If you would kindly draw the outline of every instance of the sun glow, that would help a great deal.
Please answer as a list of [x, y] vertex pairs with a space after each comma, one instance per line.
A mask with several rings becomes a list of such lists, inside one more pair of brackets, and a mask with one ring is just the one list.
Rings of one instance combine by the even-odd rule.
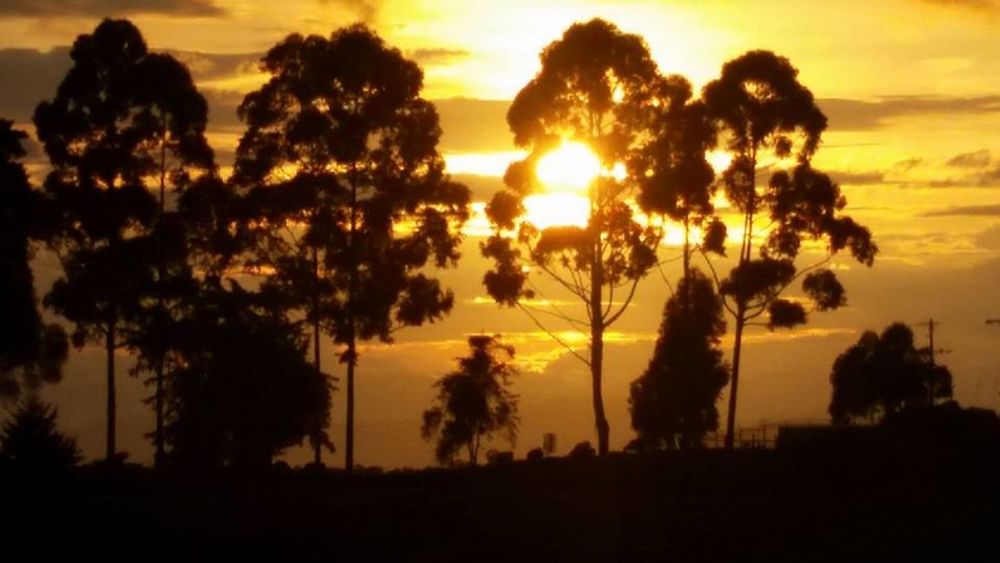
[[556, 226], [577, 226], [582, 228], [586, 227], [590, 212], [588, 198], [579, 194], [566, 192], [555, 192], [528, 196], [524, 200], [527, 221], [539, 229], [543, 229]]
[[563, 141], [561, 146], [540, 158], [536, 165], [536, 173], [539, 179], [546, 187], [550, 191], [570, 190], [575, 191], [586, 191], [594, 179], [601, 173], [601, 163], [597, 156], [583, 143], [571, 141]]

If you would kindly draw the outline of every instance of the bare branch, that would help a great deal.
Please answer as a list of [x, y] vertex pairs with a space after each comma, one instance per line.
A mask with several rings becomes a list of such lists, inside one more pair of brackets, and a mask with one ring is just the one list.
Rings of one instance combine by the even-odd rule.
[[579, 360], [589, 367], [591, 367], [590, 361], [580, 354], [562, 339], [545, 327], [529, 309], [518, 303], [518, 308], [522, 310], [534, 323], [537, 327], [545, 333], [556, 342], [562, 346]]

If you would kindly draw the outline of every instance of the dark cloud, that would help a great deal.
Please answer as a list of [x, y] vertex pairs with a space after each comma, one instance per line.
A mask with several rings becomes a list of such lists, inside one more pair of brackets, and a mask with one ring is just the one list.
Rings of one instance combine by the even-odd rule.
[[829, 175], [836, 183], [844, 185], [870, 185], [884, 183], [886, 174], [884, 172], [876, 171], [865, 172], [847, 171], [829, 171]]
[[370, 24], [374, 23], [382, 7], [383, 0], [318, 0], [321, 4], [330, 5], [348, 10], [358, 17], [363, 22]]
[[954, 167], [965, 168], [985, 168], [991, 163], [991, 153], [987, 148], [972, 152], [959, 154], [951, 158], [947, 161], [947, 165]]
[[992, 168], [986, 169], [965, 175], [932, 181], [928, 184], [932, 187], [940, 188], [959, 187], [993, 188], [1000, 187], [1000, 163], [996, 163]]
[[898, 117], [920, 115], [975, 115], [1000, 113], [1000, 95], [973, 97], [911, 96], [894, 96], [882, 97], [874, 101], [866, 101], [847, 99], [819, 99], [818, 104], [828, 116], [831, 130], [873, 130], [885, 126], [887, 120]]
[[445, 63], [458, 59], [464, 58], [470, 55], [470, 51], [459, 49], [437, 48], [418, 48], [407, 52], [408, 57], [423, 65], [429, 65]]
[[978, 247], [989, 250], [1000, 249], [1000, 223], [998, 223], [977, 234], [975, 238], [975, 242]]
[[923, 159], [918, 157], [913, 157], [896, 162], [892, 168], [905, 172], [912, 170], [922, 163]]
[[69, 49], [61, 47], [45, 52], [29, 49], [0, 49], [0, 78], [5, 84], [0, 90], [0, 117], [12, 119], [19, 123], [29, 123], [38, 103], [55, 95], [58, 85], [72, 64], [69, 54]]
[[215, 4], [213, 0], [1, 0], [0, 5], [0, 17], [109, 17], [139, 14], [155, 14], [186, 17], [215, 17], [225, 15], [226, 11]]
[[925, 213], [923, 216], [928, 217], [962, 216], [995, 216], [1000, 217], [1000, 204], [995, 205], [981, 205], [959, 206], [954, 206], [939, 210]]
[[507, 100], [489, 100], [462, 98], [451, 98], [433, 101], [439, 113], [443, 133], [440, 148], [445, 151], [456, 151], [467, 152], [509, 150], [512, 146], [512, 139], [506, 120], [506, 115], [511, 102]]
[[257, 72], [258, 64], [264, 53], [242, 53], [228, 54], [208, 53], [192, 51], [168, 50], [166, 52], [178, 59], [188, 67], [196, 81], [206, 81], [224, 79], [246, 74], [252, 74]]
[[920, 0], [925, 3], [943, 6], [954, 7], [989, 11], [1000, 10], [1000, 3], [996, 0]]

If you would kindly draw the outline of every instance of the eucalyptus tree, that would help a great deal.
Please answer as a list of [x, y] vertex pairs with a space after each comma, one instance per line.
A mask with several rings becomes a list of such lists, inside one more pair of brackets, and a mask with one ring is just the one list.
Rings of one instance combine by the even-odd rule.
[[498, 336], [477, 335], [469, 337], [470, 355], [458, 359], [459, 369], [445, 375], [434, 384], [438, 391], [436, 405], [424, 412], [421, 432], [425, 439], [437, 439], [435, 458], [442, 463], [451, 463], [461, 452], [467, 454], [469, 466], [476, 466], [483, 439], [487, 440], [501, 432], [512, 445], [516, 437], [519, 420], [517, 413], [518, 397], [510, 390], [511, 378], [518, 372], [511, 362], [515, 353], [513, 346], [503, 344]]
[[[35, 114], [35, 125], [53, 168], [44, 183], [58, 210], [58, 227], [50, 243], [64, 264], [64, 275], [46, 298], [46, 304], [75, 323], [74, 343], [103, 342], [107, 356], [107, 459], [115, 457], [115, 350], [129, 344], [133, 336], [145, 330], [163, 334], [166, 267], [163, 232], [166, 227], [166, 188], [182, 189], [195, 174], [211, 172], [212, 153], [204, 139], [206, 107], [183, 66], [167, 56], [150, 54], [139, 30], [127, 20], [103, 20], [92, 34], [79, 35], [70, 53], [73, 63], [52, 101], [40, 103]], [[153, 336], [150, 349], [157, 374], [157, 458], [162, 457], [162, 338]], [[150, 190], [160, 188], [159, 202]]]
[[38, 310], [31, 264], [33, 253], [32, 241], [44, 239], [50, 227], [49, 208], [43, 194], [32, 189], [25, 167], [20, 161], [26, 154], [22, 144], [28, 134], [13, 128], [12, 121], [0, 120], [0, 400], [19, 400], [26, 391], [30, 397], [41, 384], [58, 382], [62, 375], [61, 368], [67, 356], [68, 346], [66, 335], [61, 326], [44, 324]]
[[[581, 355], [552, 332], [548, 333], [588, 366], [591, 375], [593, 407], [600, 454], [608, 453], [610, 428], [605, 413], [602, 390], [605, 331], [628, 309], [638, 284], [656, 263], [660, 230], [638, 220], [631, 205], [637, 196], [637, 183], [608, 172], [629, 160], [644, 138], [644, 108], [650, 103], [660, 77], [644, 41], [639, 36], [624, 33], [606, 21], [598, 19], [574, 25], [541, 52], [541, 70], [517, 95], [506, 117], [516, 145], [530, 151], [526, 159], [510, 164], [505, 176], [506, 189], [494, 195], [486, 210], [495, 232], [481, 247], [483, 254], [496, 263], [483, 279], [488, 292], [500, 305], [520, 307], [544, 328], [525, 301], [536, 293], [529, 269], [539, 272], [585, 306], [586, 318], [575, 318], [560, 311], [553, 312], [589, 338], [590, 356]], [[563, 139], [584, 144], [599, 158], [601, 170], [589, 185], [586, 225], [537, 228], [525, 215], [524, 199], [542, 189], [535, 165]]]
[[[319, 370], [319, 338], [324, 331], [345, 347], [339, 358], [346, 364], [347, 420], [345, 455], [347, 469], [353, 468], [355, 373], [358, 360], [358, 342], [376, 339], [389, 343], [396, 328], [432, 322], [450, 312], [454, 295], [425, 273], [426, 266], [448, 267], [459, 259], [460, 225], [468, 215], [469, 189], [448, 179], [437, 146], [441, 133], [435, 107], [421, 96], [423, 77], [421, 69], [363, 25], [336, 30], [330, 37], [291, 35], [272, 48], [261, 61], [261, 69], [271, 77], [261, 88], [247, 96], [238, 111], [248, 128], [239, 144], [234, 179], [252, 212], [255, 241], [250, 263], [269, 273], [266, 283], [285, 296], [288, 309], [301, 311], [313, 330], [313, 360]], [[318, 460], [324, 428], [316, 428], [313, 440]]]
[[[766, 51], [752, 51], [724, 64], [720, 77], [705, 86], [702, 96], [709, 115], [718, 125], [722, 142], [733, 158], [721, 179], [728, 200], [741, 217], [739, 254], [735, 268], [718, 282], [727, 310], [733, 315], [735, 339], [727, 420], [726, 447], [733, 447], [743, 333], [747, 325], [766, 314], [768, 328], [790, 327], [807, 322], [807, 310], [804, 303], [780, 297], [792, 283], [802, 278], [802, 288], [813, 310], [831, 310], [846, 304], [845, 291], [832, 270], [823, 268], [832, 255], [847, 248], [858, 262], [871, 266], [877, 251], [869, 230], [841, 213], [847, 202], [838, 185], [824, 174], [812, 168], [811, 160], [819, 145], [828, 121], [816, 104], [812, 93], [798, 81], [798, 72], [787, 59]], [[826, 259], [800, 269], [795, 264], [804, 240], [822, 241], [826, 246]], [[759, 178], [770, 170], [776, 170], [766, 185], [760, 185]], [[792, 161], [792, 170], [781, 169], [782, 163]], [[770, 229], [763, 242], [759, 236], [764, 229]], [[759, 222], [768, 221], [762, 230]]]

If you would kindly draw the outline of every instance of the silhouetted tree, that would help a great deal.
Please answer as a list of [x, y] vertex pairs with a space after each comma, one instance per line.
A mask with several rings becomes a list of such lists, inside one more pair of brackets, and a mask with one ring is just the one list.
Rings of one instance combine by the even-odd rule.
[[[501, 305], [519, 307], [544, 327], [521, 300], [535, 294], [526, 264], [554, 281], [586, 306], [586, 319], [574, 319], [558, 311], [549, 311], [577, 329], [589, 331], [590, 358], [582, 356], [549, 331], [553, 338], [590, 367], [592, 385], [592, 399], [600, 454], [608, 452], [610, 430], [604, 408], [602, 389], [604, 333], [627, 309], [638, 283], [655, 264], [659, 230], [638, 223], [627, 200], [636, 196], [634, 182], [617, 180], [607, 171], [629, 159], [639, 142], [642, 111], [659, 83], [656, 67], [641, 37], [624, 33], [606, 21], [597, 19], [570, 27], [563, 36], [541, 52], [541, 70], [517, 95], [506, 117], [517, 145], [531, 150], [526, 159], [510, 164], [504, 179], [507, 189], [494, 195], [486, 210], [496, 232], [481, 247], [483, 255], [494, 260], [496, 266], [483, 277], [488, 293]], [[589, 186], [589, 214], [586, 228], [561, 226], [539, 229], [525, 219], [523, 200], [539, 187], [535, 163], [563, 139], [584, 143], [597, 155], [604, 170]], [[513, 237], [503, 232], [517, 229]]]
[[699, 448], [705, 435], [718, 427], [717, 399], [728, 380], [728, 367], [718, 346], [725, 327], [722, 304], [711, 281], [695, 268], [680, 280], [676, 293], [668, 300], [653, 356], [645, 372], [631, 384], [629, 401], [632, 424], [638, 435], [638, 443], [645, 448]]
[[0, 400], [17, 400], [24, 391], [32, 392], [43, 383], [54, 383], [61, 379], [61, 368], [67, 357], [68, 343], [64, 330], [58, 325], [44, 325], [38, 311], [30, 262], [33, 255], [32, 240], [46, 237], [51, 225], [50, 209], [43, 194], [32, 190], [24, 167], [19, 161], [25, 154], [21, 143], [28, 135], [13, 128], [10, 121], [0, 119]]
[[482, 440], [488, 440], [498, 433], [503, 433], [513, 446], [518, 426], [517, 404], [519, 398], [509, 390], [511, 377], [517, 373], [510, 361], [514, 356], [514, 348], [501, 342], [498, 336], [480, 335], [469, 337], [470, 355], [458, 359], [459, 369], [444, 376], [434, 384], [438, 390], [437, 405], [423, 413], [422, 434], [426, 440], [437, 438], [436, 457], [440, 463], [451, 463], [464, 449], [470, 465], [476, 466]]
[[[38, 105], [34, 121], [53, 168], [45, 187], [58, 204], [60, 227], [50, 244], [63, 261], [65, 276], [57, 282], [45, 303], [76, 324], [75, 343], [103, 342], [107, 353], [107, 387], [108, 399], [107, 458], [115, 455], [115, 409], [114, 350], [142, 339], [143, 351], [156, 375], [157, 452], [162, 458], [162, 375], [163, 339], [167, 330], [166, 279], [168, 272], [185, 270], [168, 266], [166, 197], [166, 187], [181, 189], [192, 180], [192, 171], [206, 172], [212, 168], [212, 153], [204, 139], [206, 104], [193, 88], [187, 69], [167, 55], [150, 54], [140, 33], [128, 20], [103, 20], [92, 34], [79, 36], [71, 51], [73, 63], [52, 101]], [[159, 203], [149, 188], [160, 188]]]
[[849, 424], [853, 421], [894, 414], [908, 407], [932, 405], [936, 399], [950, 398], [952, 394], [952, 375], [946, 367], [934, 364], [924, 350], [915, 347], [912, 330], [903, 323], [895, 323], [886, 328], [880, 335], [868, 330], [849, 348], [836, 359], [831, 374], [833, 390], [829, 411], [834, 423]]
[[246, 471], [259, 471], [269, 466], [274, 456], [286, 448], [300, 443], [312, 433], [317, 419], [328, 419], [330, 396], [325, 374], [319, 373], [304, 357], [308, 341], [298, 328], [273, 312], [275, 308], [266, 295], [245, 291], [233, 281], [229, 289], [207, 281], [192, 302], [189, 312], [179, 321], [181, 338], [177, 339], [167, 382], [167, 413], [166, 436], [171, 455], [182, 466], [206, 468], [227, 466]]
[[[239, 145], [234, 181], [245, 190], [249, 208], [259, 210], [253, 223], [259, 227], [253, 265], [274, 269], [266, 283], [279, 289], [292, 309], [303, 311], [314, 332], [313, 361], [319, 371], [319, 333], [325, 330], [346, 348], [340, 360], [347, 365], [347, 422], [345, 456], [347, 469], [353, 467], [355, 370], [358, 361], [357, 342], [376, 338], [388, 343], [396, 327], [436, 321], [452, 309], [453, 295], [423, 271], [429, 260], [443, 268], [458, 261], [459, 225], [466, 219], [469, 193], [466, 187], [450, 181], [444, 172], [444, 162], [436, 148], [441, 133], [434, 105], [420, 97], [423, 76], [419, 67], [360, 24], [334, 32], [330, 37], [292, 35], [271, 49], [260, 64], [271, 80], [246, 97], [238, 112], [248, 127]], [[320, 444], [325, 441], [325, 427], [314, 429], [313, 441], [318, 461]]]
[[62, 434], [58, 429], [56, 423], [58, 412], [56, 408], [40, 401], [37, 396], [31, 395], [14, 411], [10, 419], [4, 422], [0, 431], [0, 457], [5, 458], [19, 468], [29, 470], [35, 474], [48, 474], [65, 470], [80, 462], [81, 456], [75, 440]]
[[[828, 176], [812, 169], [810, 162], [828, 122], [815, 103], [812, 93], [797, 81], [798, 72], [787, 59], [766, 51], [752, 51], [724, 64], [720, 78], [706, 85], [702, 95], [710, 117], [717, 122], [727, 149], [732, 153], [732, 162], [721, 178], [728, 200], [742, 216], [741, 242], [737, 265], [719, 285], [727, 309], [735, 319], [735, 338], [725, 446], [733, 447], [743, 332], [748, 323], [767, 313], [769, 328], [790, 327], [806, 322], [808, 312], [801, 302], [780, 298], [783, 291], [801, 277], [803, 289], [816, 310], [830, 310], [845, 304], [844, 290], [831, 269], [816, 269], [826, 261], [800, 270], [795, 264], [803, 239], [825, 240], [829, 257], [846, 247], [861, 264], [872, 265], [877, 249], [867, 228], [838, 213], [847, 203], [839, 188]], [[796, 159], [792, 171], [778, 170], [762, 190], [758, 185], [758, 176], [788, 158]], [[763, 218], [771, 229], [765, 241], [759, 241], [755, 222]], [[754, 257], [754, 244], [758, 242], [760, 257]]]

